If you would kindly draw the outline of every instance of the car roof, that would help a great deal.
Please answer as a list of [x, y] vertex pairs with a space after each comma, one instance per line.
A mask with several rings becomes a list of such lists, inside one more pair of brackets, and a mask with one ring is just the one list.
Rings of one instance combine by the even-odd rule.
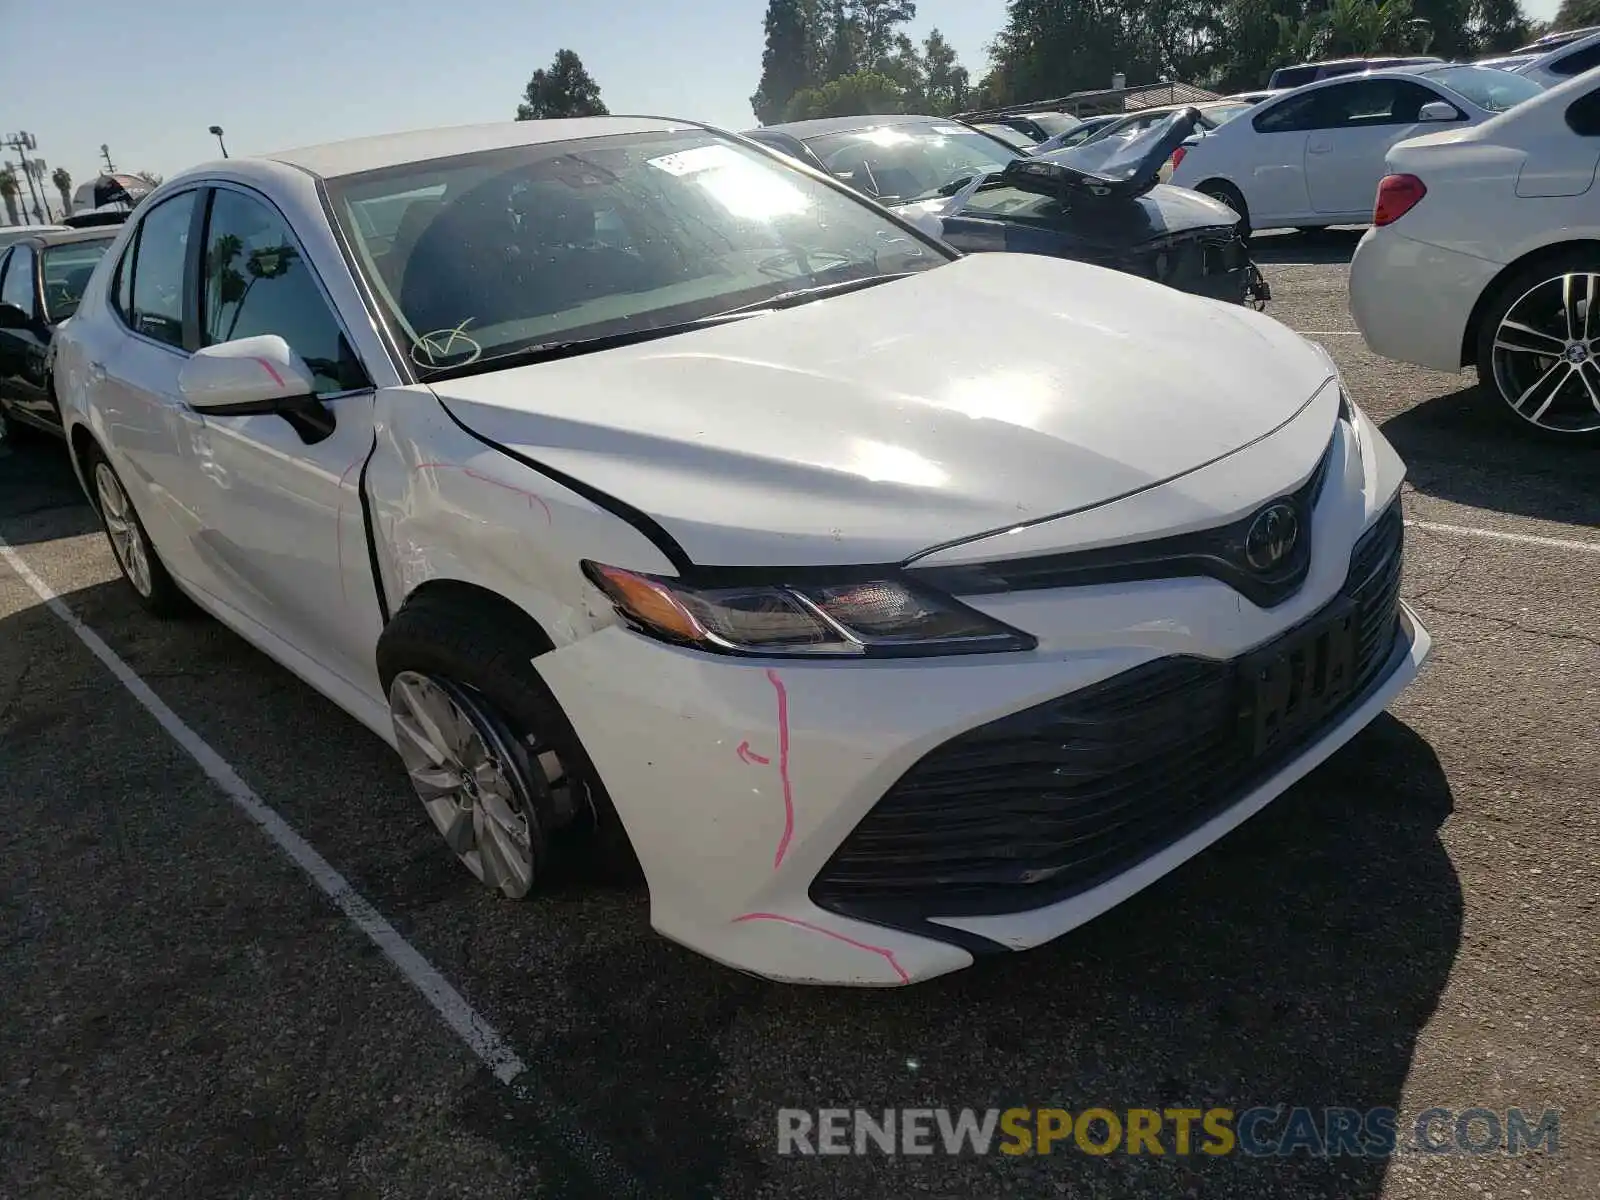
[[13, 245], [31, 243], [45, 248], [88, 241], [105, 240], [116, 237], [120, 231], [119, 227], [106, 226], [77, 229], [63, 228], [42, 229], [13, 241]]
[[508, 122], [427, 129], [366, 137], [285, 150], [259, 156], [270, 161], [288, 164], [325, 179], [393, 166], [484, 151], [610, 135], [665, 132], [698, 128], [697, 123], [652, 117], [609, 116]]
[[780, 124], [764, 127], [771, 130], [790, 134], [803, 140], [834, 133], [845, 133], [888, 126], [934, 123], [956, 124], [971, 127], [968, 122], [955, 118], [944, 118], [918, 114], [864, 114], [844, 117], [822, 118]]

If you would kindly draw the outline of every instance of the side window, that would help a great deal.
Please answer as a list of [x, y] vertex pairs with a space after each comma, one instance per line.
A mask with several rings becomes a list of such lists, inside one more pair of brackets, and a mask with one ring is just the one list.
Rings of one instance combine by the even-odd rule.
[[191, 217], [198, 192], [190, 191], [162, 202], [143, 219], [138, 235], [137, 251], [134, 258], [128, 311], [129, 325], [138, 333], [175, 347], [183, 346], [184, 273]]
[[369, 386], [363, 371], [282, 217], [267, 205], [233, 190], [216, 189], [207, 225], [205, 260], [201, 289], [202, 343], [208, 345], [264, 334], [279, 334], [305, 361], [316, 377], [316, 393], [326, 394]]
[[1564, 58], [1552, 62], [1547, 69], [1553, 74], [1559, 77], [1572, 77], [1587, 71], [1600, 64], [1600, 43], [1573, 52]]
[[1256, 115], [1253, 119], [1254, 130], [1261, 133], [1290, 132], [1304, 131], [1317, 127], [1317, 112], [1322, 97], [1335, 88], [1306, 93], [1289, 98]]
[[1443, 98], [1431, 90], [1406, 80], [1375, 78], [1354, 81], [1324, 91], [1325, 100], [1319, 113], [1318, 128], [1362, 128], [1391, 125], [1408, 125], [1417, 123], [1422, 105]]
[[[2, 281], [6, 270], [6, 265], [11, 253], [11, 247], [0, 249], [0, 281]], [[0, 289], [3, 289], [3, 282], [0, 282]]]
[[1568, 107], [1564, 115], [1566, 123], [1573, 133], [1583, 137], [1600, 137], [1600, 87], [1572, 102]]
[[35, 312], [35, 292], [33, 270], [33, 251], [28, 247], [19, 245], [12, 248], [8, 261], [4, 279], [0, 286], [0, 302], [15, 305], [31, 318]]

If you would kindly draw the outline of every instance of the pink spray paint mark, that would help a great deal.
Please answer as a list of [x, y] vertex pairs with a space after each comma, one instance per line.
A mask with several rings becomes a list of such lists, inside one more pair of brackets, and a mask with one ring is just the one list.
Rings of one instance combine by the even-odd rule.
[[909, 974], [897, 961], [892, 951], [887, 948], [868, 944], [842, 934], [826, 929], [803, 920], [773, 913], [758, 912], [744, 914], [734, 919], [734, 923], [761, 920], [777, 921], [818, 933], [861, 950], [877, 954], [886, 960], [905, 985], [911, 982]]
[[781, 865], [790, 843], [794, 829], [794, 808], [789, 770], [789, 754], [790, 736], [786, 688], [775, 670], [768, 668], [765, 674], [777, 693], [777, 711], [779, 742], [779, 769], [785, 812], [784, 830], [776, 851], [773, 865], [775, 870]]
[[470, 478], [519, 494], [527, 499], [530, 510], [537, 504], [543, 511], [548, 523], [553, 525], [553, 518], [550, 508], [544, 499], [534, 493], [483, 474], [469, 467], [443, 462], [424, 462], [417, 465], [414, 470], [419, 471], [427, 469], [451, 469], [460, 470]]
[[740, 743], [736, 751], [737, 756], [744, 762], [752, 764], [769, 765], [771, 761], [768, 757], [755, 753], [750, 747], [748, 740]]
[[272, 364], [269, 360], [259, 357], [253, 358], [272, 378], [276, 384], [280, 387], [286, 386], [284, 379], [279, 372]]

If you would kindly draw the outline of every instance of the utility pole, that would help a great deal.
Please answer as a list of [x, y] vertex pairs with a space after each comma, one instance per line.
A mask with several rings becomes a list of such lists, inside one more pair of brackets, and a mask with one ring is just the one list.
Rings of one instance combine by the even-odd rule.
[[21, 171], [27, 182], [35, 219], [43, 221], [43, 209], [35, 185], [36, 181], [26, 152], [37, 148], [36, 138], [30, 133], [24, 131], [8, 135], [2, 144], [16, 151], [21, 161]]
[[116, 169], [110, 155], [108, 145], [103, 143], [100, 148], [101, 154], [104, 161], [107, 174], [114, 174]]

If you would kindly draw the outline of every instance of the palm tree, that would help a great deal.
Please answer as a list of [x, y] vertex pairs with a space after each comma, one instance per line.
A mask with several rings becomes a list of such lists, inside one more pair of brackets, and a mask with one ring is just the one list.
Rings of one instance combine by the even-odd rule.
[[70, 214], [72, 207], [72, 178], [69, 172], [63, 167], [56, 167], [51, 174], [51, 181], [61, 198], [63, 214]]

